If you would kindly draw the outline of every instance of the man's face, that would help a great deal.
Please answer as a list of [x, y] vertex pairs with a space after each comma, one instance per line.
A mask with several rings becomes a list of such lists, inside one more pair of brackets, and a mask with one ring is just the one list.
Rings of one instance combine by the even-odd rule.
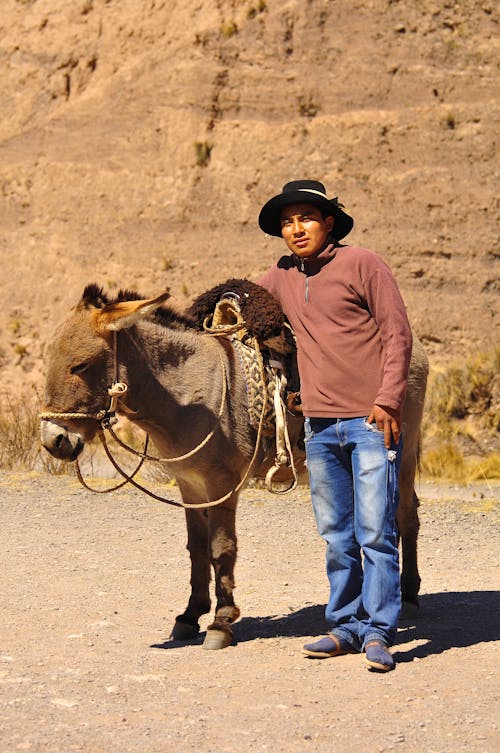
[[333, 216], [328, 216], [324, 218], [321, 211], [312, 204], [303, 203], [286, 206], [281, 212], [281, 227], [282, 235], [290, 251], [302, 258], [310, 257], [318, 253], [324, 246], [328, 236], [333, 227]]

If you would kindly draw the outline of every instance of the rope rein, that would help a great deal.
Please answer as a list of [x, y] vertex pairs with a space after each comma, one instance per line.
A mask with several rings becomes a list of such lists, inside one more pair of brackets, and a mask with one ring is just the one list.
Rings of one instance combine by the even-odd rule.
[[[115, 469], [124, 477], [125, 481], [115, 488], [119, 488], [128, 482], [136, 488], [157, 500], [171, 505], [188, 509], [213, 507], [221, 504], [242, 488], [248, 477], [259, 450], [266, 406], [264, 401], [253, 454], [246, 471], [238, 485], [220, 498], [206, 502], [198, 503], [185, 503], [184, 501], [178, 502], [157, 495], [150, 490], [135, 481], [133, 477], [144, 460], [148, 458], [162, 462], [172, 462], [167, 459], [150, 457], [146, 455], [141, 457], [141, 463], [134, 473], [130, 476], [120, 467], [115, 459], [110, 452], [104, 434], [102, 430], [98, 432], [99, 438], [103, 446], [107, 456]], [[202, 445], [200, 445], [184, 457], [188, 457], [192, 454], [200, 449]], [[115, 434], [109, 427], [107, 427], [114, 438]], [[136, 454], [141, 454], [136, 451], [132, 451]], [[207, 443], [204, 440], [203, 445]], [[177, 460], [183, 458], [174, 458]], [[127, 445], [123, 446], [128, 449]]]
[[[241, 489], [246, 482], [259, 452], [267, 410], [267, 400], [263, 398], [253, 453], [244, 474], [236, 486], [220, 498], [200, 503], [191, 503], [179, 502], [157, 495], [136, 481], [135, 477], [146, 460], [161, 463], [174, 463], [186, 460], [198, 453], [213, 437], [220, 425], [227, 399], [227, 372], [220, 348], [217, 349], [222, 378], [221, 401], [214, 426], [197, 446], [182, 455], [169, 458], [152, 456], [147, 453], [150, 435], [146, 434], [143, 451], [138, 451], [121, 440], [112, 427], [117, 422], [116, 413], [118, 402], [128, 391], [127, 385], [123, 382], [118, 381], [117, 331], [113, 331], [113, 358], [114, 380], [108, 391], [110, 402], [108, 408], [95, 413], [73, 412], [40, 412], [41, 420], [65, 420], [93, 419], [99, 421], [100, 427], [97, 433], [106, 455], [114, 468], [125, 479], [115, 486], [105, 489], [97, 489], [90, 486], [83, 477], [78, 459], [74, 460], [77, 478], [85, 489], [102, 494], [118, 490], [128, 483], [158, 501], [181, 508], [207, 508], [221, 504]], [[266, 487], [274, 493], [285, 493], [296, 487], [297, 480], [292, 451], [289, 439], [281, 394], [286, 380], [282, 372], [282, 364], [278, 361], [269, 362], [276, 376], [276, 382], [273, 399], [276, 424], [276, 444], [277, 452], [275, 462], [266, 475]], [[111, 453], [103, 430], [107, 430], [120, 447], [140, 458], [140, 462], [130, 474], [123, 470]], [[272, 479], [277, 470], [284, 465], [289, 465], [293, 474], [292, 485], [282, 490], [272, 489]], [[253, 337], [254, 343], [254, 352], [258, 365], [262, 389], [266, 391], [265, 366], [258, 343]], [[206, 327], [207, 333], [211, 338], [235, 335], [243, 327], [240, 323], [220, 331]]]
[[[144, 462], [144, 458], [142, 458], [134, 471], [123, 481], [112, 488], [102, 489], [97, 489], [89, 485], [83, 477], [79, 463], [77, 459], [75, 461], [76, 474], [81, 484], [88, 490], [95, 493], [103, 494], [118, 490], [124, 486], [132, 480], [141, 468]], [[146, 434], [144, 451], [146, 450], [149, 442], [149, 436]], [[104, 435], [101, 429], [98, 433], [101, 440], [101, 442]]]
[[176, 463], [190, 458], [202, 449], [211, 439], [214, 435], [218, 427], [223, 414], [227, 395], [227, 372], [220, 352], [218, 351], [220, 361], [222, 377], [222, 385], [221, 400], [216, 422], [213, 427], [199, 444], [191, 450], [182, 455], [168, 458], [166, 457], [158, 457], [146, 454], [145, 451], [139, 452], [119, 438], [112, 427], [112, 423], [106, 427], [109, 432], [118, 445], [132, 454], [140, 457], [144, 460], [161, 463]]
[[[155, 494], [150, 490], [138, 483], [134, 478], [139, 469], [147, 458], [147, 454], [142, 457], [137, 467], [133, 473], [129, 475], [120, 467], [110, 451], [103, 431], [99, 430], [98, 435], [102, 445], [108, 458], [113, 466], [125, 480], [111, 489], [99, 490], [90, 487], [84, 480], [82, 476], [78, 460], [75, 461], [77, 472], [77, 476], [84, 487], [91, 491], [99, 493], [108, 493], [120, 488], [129, 483], [140, 491], [144, 492], [149, 496], [157, 500], [172, 506], [181, 507], [185, 507], [184, 504]], [[145, 451], [150, 437], [146, 434]]]

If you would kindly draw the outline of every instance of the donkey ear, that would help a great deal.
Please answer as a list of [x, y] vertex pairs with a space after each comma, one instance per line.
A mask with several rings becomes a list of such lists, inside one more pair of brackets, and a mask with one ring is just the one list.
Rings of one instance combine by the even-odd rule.
[[127, 328], [150, 315], [166, 301], [170, 297], [170, 293], [167, 291], [157, 297], [152, 299], [131, 301], [123, 301], [109, 304], [100, 309], [96, 309], [93, 315], [95, 329], [100, 332], [111, 331], [115, 331]]

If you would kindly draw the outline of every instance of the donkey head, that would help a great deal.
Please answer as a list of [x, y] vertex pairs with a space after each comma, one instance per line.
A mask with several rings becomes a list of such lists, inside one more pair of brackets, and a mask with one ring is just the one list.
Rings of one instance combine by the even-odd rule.
[[[47, 370], [45, 392], [45, 403], [41, 424], [41, 438], [43, 446], [55, 457], [65, 460], [74, 460], [82, 450], [85, 442], [93, 438], [100, 424], [99, 417], [109, 406], [108, 390], [115, 378], [115, 358], [113, 344], [113, 332], [130, 327], [156, 310], [170, 296], [167, 292], [154, 299], [142, 300], [122, 300], [110, 301], [95, 284], [85, 288], [82, 298], [68, 318], [57, 330], [47, 350]], [[127, 295], [119, 292], [118, 299]]]

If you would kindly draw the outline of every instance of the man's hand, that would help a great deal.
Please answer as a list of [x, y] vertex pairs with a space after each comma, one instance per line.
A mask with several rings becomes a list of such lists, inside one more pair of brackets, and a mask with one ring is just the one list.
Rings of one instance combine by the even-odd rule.
[[384, 433], [384, 443], [386, 448], [390, 449], [393, 438], [395, 444], [398, 444], [401, 433], [401, 420], [400, 413], [393, 409], [375, 404], [367, 420], [370, 423], [376, 423], [378, 429]]

